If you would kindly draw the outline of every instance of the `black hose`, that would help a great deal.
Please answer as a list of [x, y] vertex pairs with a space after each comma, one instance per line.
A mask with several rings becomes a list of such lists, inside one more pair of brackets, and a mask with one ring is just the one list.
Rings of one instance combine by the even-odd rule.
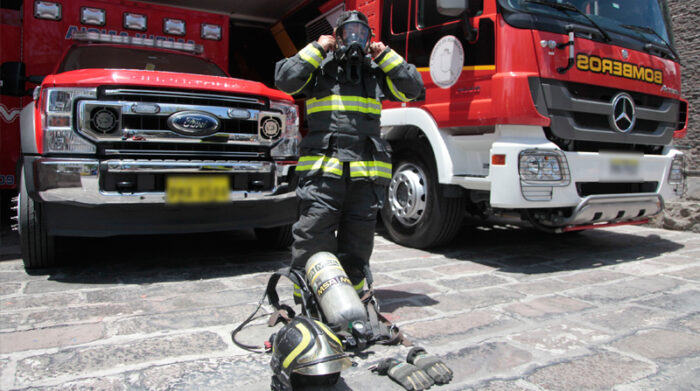
[[258, 304], [256, 308], [251, 315], [232, 331], [231, 336], [233, 343], [237, 346], [243, 349], [256, 353], [266, 353], [267, 349], [263, 346], [259, 346], [251, 345], [244, 344], [236, 340], [236, 334], [241, 330], [249, 323], [253, 320], [255, 316], [262, 306], [266, 296], [266, 293], [264, 293]]

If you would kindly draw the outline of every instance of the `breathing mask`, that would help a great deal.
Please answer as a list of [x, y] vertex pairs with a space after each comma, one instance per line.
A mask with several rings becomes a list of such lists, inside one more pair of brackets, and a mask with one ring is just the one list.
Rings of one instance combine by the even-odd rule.
[[361, 69], [369, 48], [370, 40], [372, 34], [366, 17], [358, 11], [350, 11], [341, 15], [336, 31], [337, 50], [335, 52], [336, 59], [345, 66], [346, 77], [355, 83], [359, 82]]

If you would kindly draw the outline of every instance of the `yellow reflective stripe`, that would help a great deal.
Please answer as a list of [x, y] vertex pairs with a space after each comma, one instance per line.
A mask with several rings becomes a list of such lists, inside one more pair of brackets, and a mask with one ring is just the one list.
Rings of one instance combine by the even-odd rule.
[[311, 64], [316, 68], [319, 68], [320, 63], [323, 59], [321, 52], [312, 45], [314, 44], [309, 44], [303, 49], [299, 52], [299, 56], [304, 60]]
[[380, 161], [359, 161], [350, 163], [350, 177], [381, 177], [391, 179], [392, 175], [392, 164]]
[[309, 330], [304, 325], [299, 323], [295, 327], [299, 329], [302, 334], [302, 340], [283, 361], [283, 367], [287, 369], [294, 360], [297, 356], [303, 352], [308, 345], [311, 340], [311, 336]]
[[300, 297], [302, 296], [301, 291], [301, 287], [296, 284], [293, 283], [293, 289], [294, 287], [293, 294], [295, 296]]
[[284, 91], [290, 95], [294, 95], [297, 94], [302, 91], [311, 80], [313, 76], [313, 73], [311, 73], [305, 83], [297, 90], [293, 92], [290, 92]]
[[365, 281], [363, 278], [359, 283], [353, 286], [353, 287], [356, 291], [360, 291], [364, 287]]
[[401, 101], [406, 102], [408, 102], [412, 100], [412, 99], [407, 98], [401, 91], [399, 91], [388, 76], [386, 76], [386, 78], [387, 84], [391, 92], [395, 97]]
[[320, 99], [316, 98], [308, 99], [306, 103], [307, 113], [310, 114], [322, 111], [356, 111], [366, 113], [381, 114], [382, 103], [378, 100], [373, 98], [366, 98], [354, 96], [331, 95]]
[[383, 72], [387, 73], [393, 69], [404, 61], [402, 57], [392, 49], [380, 62], [378, 65]]
[[296, 171], [308, 171], [321, 169], [325, 172], [330, 172], [337, 175], [342, 176], [342, 163], [336, 158], [331, 158], [324, 156], [302, 156], [298, 161]]
[[331, 338], [341, 347], [342, 347], [342, 343], [341, 342], [333, 332], [324, 324], [316, 320], [313, 321]]

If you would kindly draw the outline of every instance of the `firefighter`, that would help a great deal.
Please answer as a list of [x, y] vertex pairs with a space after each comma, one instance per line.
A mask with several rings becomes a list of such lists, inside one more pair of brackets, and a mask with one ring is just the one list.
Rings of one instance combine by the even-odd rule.
[[369, 260], [373, 247], [374, 230], [377, 212], [381, 207], [392, 174], [389, 145], [380, 138], [381, 100], [388, 99], [405, 102], [415, 100], [423, 92], [423, 82], [415, 67], [404, 60], [401, 56], [381, 42], [370, 42], [372, 33], [365, 15], [357, 11], [345, 11], [338, 18], [333, 35], [323, 35], [291, 57], [276, 63], [275, 82], [278, 88], [292, 95], [303, 95], [306, 99], [306, 115], [309, 131], [301, 143], [301, 154], [296, 170], [300, 179], [297, 194], [299, 201], [299, 218], [293, 227], [292, 268], [302, 271], [309, 257], [317, 252], [326, 251], [336, 254], [358, 293], [372, 283]]

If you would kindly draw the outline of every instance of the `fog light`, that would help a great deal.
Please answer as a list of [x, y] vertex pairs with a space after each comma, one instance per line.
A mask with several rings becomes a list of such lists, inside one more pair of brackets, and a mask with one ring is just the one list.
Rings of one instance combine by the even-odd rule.
[[548, 151], [530, 150], [528, 151], [521, 151], [519, 159], [519, 173], [522, 180], [528, 182], [562, 182], [566, 180], [565, 172], [569, 170], [564, 170], [562, 161], [566, 160], [554, 151]]
[[670, 184], [679, 184], [683, 183], [684, 177], [684, 164], [685, 160], [683, 155], [678, 154], [674, 158], [671, 165], [668, 182]]

